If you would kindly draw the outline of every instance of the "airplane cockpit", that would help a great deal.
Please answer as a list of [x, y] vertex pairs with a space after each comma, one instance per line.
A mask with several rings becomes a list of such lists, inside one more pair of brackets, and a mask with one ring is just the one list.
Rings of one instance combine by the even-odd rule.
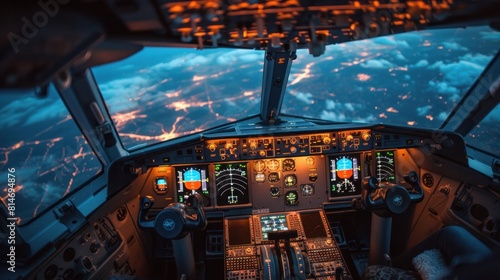
[[19, 4], [2, 2], [0, 12], [0, 183], [0, 237], [1, 279], [225, 279], [229, 280], [252, 279], [495, 279], [499, 273], [500, 247], [500, 12], [500, 1], [420, 0], [305, 1], [289, 0], [215, 0], [191, 1], [147, 0], [42, 0]]

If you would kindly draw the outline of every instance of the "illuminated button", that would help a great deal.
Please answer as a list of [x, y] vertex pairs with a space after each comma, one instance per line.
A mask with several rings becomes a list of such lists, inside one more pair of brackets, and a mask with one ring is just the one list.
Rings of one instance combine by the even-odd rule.
[[208, 149], [212, 152], [216, 152], [215, 151], [217, 147], [217, 145], [213, 143], [211, 143], [208, 145]]
[[251, 142], [250, 144], [250, 148], [251, 150], [255, 150], [257, 147], [257, 146], [256, 142]]
[[362, 139], [365, 141], [367, 141], [371, 139], [371, 135], [369, 133], [365, 132], [362, 134]]

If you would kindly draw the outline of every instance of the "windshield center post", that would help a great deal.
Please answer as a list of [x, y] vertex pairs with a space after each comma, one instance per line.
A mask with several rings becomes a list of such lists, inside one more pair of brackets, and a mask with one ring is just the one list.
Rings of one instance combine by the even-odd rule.
[[286, 45], [278, 49], [271, 46], [268, 47], [265, 52], [262, 88], [260, 117], [264, 124], [271, 124], [279, 122], [279, 115], [287, 84], [292, 63], [297, 57], [296, 52], [296, 44], [292, 43]]

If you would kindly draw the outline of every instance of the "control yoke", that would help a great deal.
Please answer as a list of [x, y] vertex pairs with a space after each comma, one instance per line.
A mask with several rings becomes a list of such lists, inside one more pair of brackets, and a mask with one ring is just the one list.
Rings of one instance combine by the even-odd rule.
[[177, 267], [178, 277], [182, 279], [193, 280], [197, 279], [195, 260], [190, 232], [195, 231], [199, 231], [204, 230], [207, 224], [202, 197], [198, 194], [194, 194], [189, 196], [185, 203], [172, 203], [158, 213], [155, 218], [150, 218], [147, 213], [154, 203], [154, 199], [150, 196], [144, 196], [140, 198], [140, 206], [138, 220], [139, 227], [143, 229], [154, 229], [157, 234], [163, 238], [172, 240], [172, 244]]
[[422, 201], [424, 194], [420, 184], [418, 174], [414, 171], [410, 171], [404, 178], [407, 183], [413, 188], [410, 191], [401, 185], [387, 183], [385, 184], [379, 183], [377, 179], [373, 177], [368, 177], [364, 178], [363, 182], [362, 197], [361, 197], [363, 205], [367, 210], [371, 211], [377, 215], [383, 217], [389, 217], [395, 214], [401, 214], [407, 210], [411, 203], [414, 203]]
[[193, 231], [201, 231], [206, 227], [207, 223], [202, 199], [199, 194], [194, 194], [189, 196], [185, 203], [172, 203], [164, 209], [153, 219], [148, 217], [148, 211], [152, 206], [155, 200], [150, 196], [144, 196], [140, 198], [140, 206], [138, 222], [139, 226], [144, 229], [154, 229], [158, 235], [166, 239], [179, 239], [183, 238]]
[[369, 265], [386, 264], [386, 256], [389, 256], [390, 251], [392, 220], [392, 216], [403, 213], [408, 209], [411, 203], [416, 203], [422, 201], [424, 196], [423, 190], [420, 184], [418, 174], [414, 171], [410, 171], [403, 179], [412, 187], [410, 191], [401, 185], [386, 183], [379, 183], [377, 179], [373, 177], [364, 177], [361, 198], [364, 208], [372, 212], [372, 217], [370, 241], [370, 256]]

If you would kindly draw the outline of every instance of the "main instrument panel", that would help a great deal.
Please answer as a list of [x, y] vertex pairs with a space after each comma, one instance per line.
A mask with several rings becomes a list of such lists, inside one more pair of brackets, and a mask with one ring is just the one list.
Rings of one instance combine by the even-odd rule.
[[[368, 130], [355, 131], [320, 133], [292, 136], [250, 137], [215, 139], [208, 139], [181, 149], [156, 154], [146, 158], [146, 162], [158, 164], [153, 169], [144, 189], [144, 194], [157, 196], [155, 207], [163, 208], [172, 202], [184, 202], [189, 195], [198, 193], [203, 197], [206, 210], [220, 209], [250, 208], [254, 214], [322, 208], [324, 204], [339, 201], [349, 201], [361, 194], [361, 181], [366, 176], [376, 177], [380, 182], [399, 183], [409, 167], [417, 169], [405, 149], [420, 140], [415, 137], [396, 135], [386, 135]], [[399, 172], [397, 162], [403, 162], [405, 169]]]

